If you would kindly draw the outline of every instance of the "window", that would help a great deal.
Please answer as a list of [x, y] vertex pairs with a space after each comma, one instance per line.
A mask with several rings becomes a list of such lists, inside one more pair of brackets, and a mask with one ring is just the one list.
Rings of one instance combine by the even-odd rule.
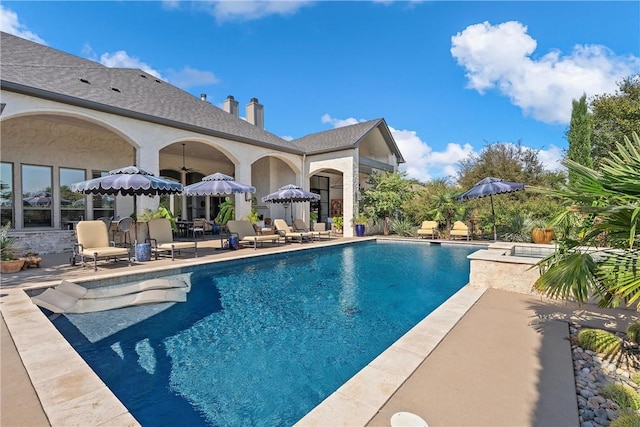
[[83, 219], [85, 215], [85, 196], [81, 193], [72, 192], [70, 188], [72, 183], [84, 181], [85, 177], [85, 171], [79, 169], [59, 168], [60, 192], [60, 210], [61, 228], [67, 228], [68, 223], [72, 221], [79, 221]]
[[15, 227], [14, 214], [13, 208], [14, 204], [13, 183], [13, 164], [11, 163], [2, 162], [0, 165], [0, 225], [3, 226], [10, 222], [12, 227]]
[[[97, 219], [103, 217], [113, 217], [115, 214], [115, 201], [116, 197], [113, 195], [93, 195], [93, 219]], [[92, 179], [97, 178], [108, 175], [108, 172], [102, 171], [92, 171]]]
[[321, 199], [312, 201], [310, 205], [311, 212], [315, 212], [318, 218], [317, 222], [327, 222], [330, 213], [329, 206], [329, 177], [315, 175], [310, 178], [310, 191], [321, 195]]
[[44, 166], [26, 165], [22, 165], [22, 199], [24, 223], [24, 228], [37, 227], [52, 227], [52, 208], [53, 204], [52, 187], [52, 167]]

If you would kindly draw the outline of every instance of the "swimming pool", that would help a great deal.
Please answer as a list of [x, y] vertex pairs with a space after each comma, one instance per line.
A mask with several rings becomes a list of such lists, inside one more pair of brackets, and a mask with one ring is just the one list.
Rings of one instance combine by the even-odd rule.
[[299, 419], [466, 283], [469, 272], [467, 255], [476, 250], [471, 247], [451, 247], [414, 243], [372, 242], [213, 264], [189, 272], [192, 288], [186, 303], [145, 306], [85, 315], [66, 315], [53, 320], [55, 325], [139, 421], [145, 426], [178, 425], [291, 425]]

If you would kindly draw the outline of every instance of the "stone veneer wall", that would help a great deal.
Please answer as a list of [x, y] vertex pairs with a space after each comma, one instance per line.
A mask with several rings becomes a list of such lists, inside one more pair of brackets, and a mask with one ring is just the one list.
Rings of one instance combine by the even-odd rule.
[[[513, 248], [516, 244], [499, 242], [490, 245], [488, 249], [475, 252], [469, 255], [470, 263], [470, 275], [469, 284], [474, 287], [499, 289], [523, 294], [540, 295], [532, 289], [533, 285], [540, 275], [539, 268], [534, 265], [542, 258], [511, 256]], [[553, 248], [553, 245], [540, 245], [538, 247]]]
[[16, 238], [16, 247], [21, 253], [28, 252], [35, 252], [43, 256], [43, 254], [73, 252], [73, 245], [75, 242], [74, 230], [54, 230], [30, 231], [11, 231], [8, 236]]

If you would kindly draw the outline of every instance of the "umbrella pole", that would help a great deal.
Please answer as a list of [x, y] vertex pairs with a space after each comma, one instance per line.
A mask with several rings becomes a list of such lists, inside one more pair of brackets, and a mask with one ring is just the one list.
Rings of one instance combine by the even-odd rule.
[[490, 195], [491, 205], [492, 210], [493, 226], [494, 242], [497, 242], [497, 238], [496, 221], [495, 215], [494, 206], [492, 195]]

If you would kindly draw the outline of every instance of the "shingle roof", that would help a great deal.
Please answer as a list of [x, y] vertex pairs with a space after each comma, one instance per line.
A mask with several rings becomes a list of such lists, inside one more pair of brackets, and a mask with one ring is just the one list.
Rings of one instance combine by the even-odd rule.
[[292, 141], [296, 146], [303, 147], [307, 154], [314, 154], [335, 151], [341, 149], [352, 148], [356, 147], [365, 136], [374, 129], [378, 128], [389, 145], [389, 149], [397, 156], [399, 162], [403, 164], [404, 160], [392, 137], [384, 119], [376, 119], [355, 124], [308, 135]]
[[99, 110], [106, 110], [154, 122], [161, 119], [177, 127], [184, 125], [206, 134], [211, 133], [235, 140], [263, 145], [271, 145], [287, 151], [302, 153], [300, 149], [290, 142], [245, 121], [149, 74], [135, 69], [109, 68], [93, 61], [84, 59], [2, 32], [0, 40], [0, 73], [2, 89], [21, 91], [37, 96], [46, 97]]
[[257, 145], [276, 147], [283, 151], [301, 154], [333, 151], [355, 146], [366, 134], [377, 126], [386, 131], [385, 137], [393, 145], [392, 150], [402, 159], [383, 119], [379, 119], [317, 133], [292, 141], [286, 140], [241, 119], [141, 70], [106, 67], [96, 62], [82, 58], [5, 33], [0, 31], [0, 85], [3, 89], [139, 119]]

